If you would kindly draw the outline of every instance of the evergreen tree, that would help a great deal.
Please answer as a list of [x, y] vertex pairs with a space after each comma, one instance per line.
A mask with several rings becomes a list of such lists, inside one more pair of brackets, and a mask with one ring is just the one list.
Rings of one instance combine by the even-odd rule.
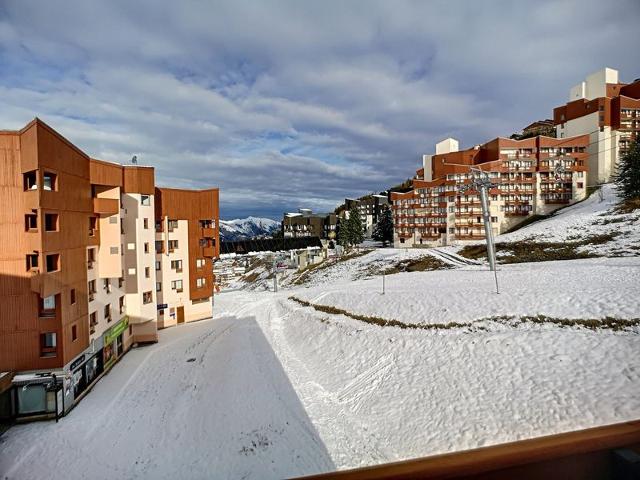
[[350, 233], [350, 227], [349, 222], [347, 218], [342, 218], [339, 223], [337, 227], [337, 234], [338, 244], [346, 248], [349, 246], [351, 236]]
[[617, 172], [615, 178], [615, 182], [618, 188], [619, 195], [625, 200], [640, 199], [640, 136], [636, 141], [632, 143], [630, 150], [621, 158], [617, 168]]
[[383, 246], [387, 246], [387, 242], [388, 243], [393, 241], [393, 222], [392, 215], [391, 211], [389, 207], [385, 205], [382, 212], [381, 216], [378, 222], [375, 226], [372, 235], [373, 239], [383, 242]]
[[349, 224], [349, 245], [358, 245], [364, 241], [364, 228], [358, 208], [355, 204], [350, 210], [349, 213], [348, 226]]

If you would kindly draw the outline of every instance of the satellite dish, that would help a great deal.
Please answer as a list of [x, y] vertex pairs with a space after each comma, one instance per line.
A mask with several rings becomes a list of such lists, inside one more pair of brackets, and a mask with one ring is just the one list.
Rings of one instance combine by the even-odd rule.
[[132, 165], [133, 164], [137, 164], [137, 161], [138, 159], [136, 155], [134, 155], [131, 160]]

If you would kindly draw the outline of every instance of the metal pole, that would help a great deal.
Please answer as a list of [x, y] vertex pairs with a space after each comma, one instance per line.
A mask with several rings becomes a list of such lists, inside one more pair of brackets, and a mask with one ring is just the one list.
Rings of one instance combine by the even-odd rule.
[[385, 275], [383, 271], [382, 276], [382, 293], [384, 296], [385, 292]]
[[495, 244], [494, 244], [488, 200], [488, 194], [486, 185], [481, 184], [479, 187], [479, 192], [481, 201], [487, 247], [488, 258], [490, 266], [490, 270], [494, 272], [494, 275], [496, 287], [496, 293], [499, 294], [499, 289], [497, 276]]
[[278, 292], [277, 291], [277, 278], [276, 263], [276, 259], [274, 258], [273, 266], [274, 282], [274, 293]]

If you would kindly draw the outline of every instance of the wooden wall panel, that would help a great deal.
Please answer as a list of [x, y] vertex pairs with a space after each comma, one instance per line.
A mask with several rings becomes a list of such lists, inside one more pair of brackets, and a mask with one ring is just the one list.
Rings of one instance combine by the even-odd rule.
[[123, 166], [123, 193], [137, 193], [151, 195], [155, 194], [155, 175], [153, 167], [144, 167], [128, 166]]
[[123, 167], [120, 165], [107, 162], [95, 159], [90, 159], [90, 180], [92, 184], [99, 185], [103, 185], [115, 187], [123, 187]]

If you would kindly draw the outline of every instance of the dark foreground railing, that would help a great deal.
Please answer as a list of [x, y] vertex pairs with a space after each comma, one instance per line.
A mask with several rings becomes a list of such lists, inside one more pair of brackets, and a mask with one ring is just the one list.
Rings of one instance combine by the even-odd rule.
[[318, 479], [360, 480], [389, 479], [502, 479], [517, 480], [540, 479], [548, 480], [557, 479], [569, 480], [604, 479], [640, 479], [640, 420], [542, 437], [470, 450], [381, 465], [303, 477], [305, 480]]

